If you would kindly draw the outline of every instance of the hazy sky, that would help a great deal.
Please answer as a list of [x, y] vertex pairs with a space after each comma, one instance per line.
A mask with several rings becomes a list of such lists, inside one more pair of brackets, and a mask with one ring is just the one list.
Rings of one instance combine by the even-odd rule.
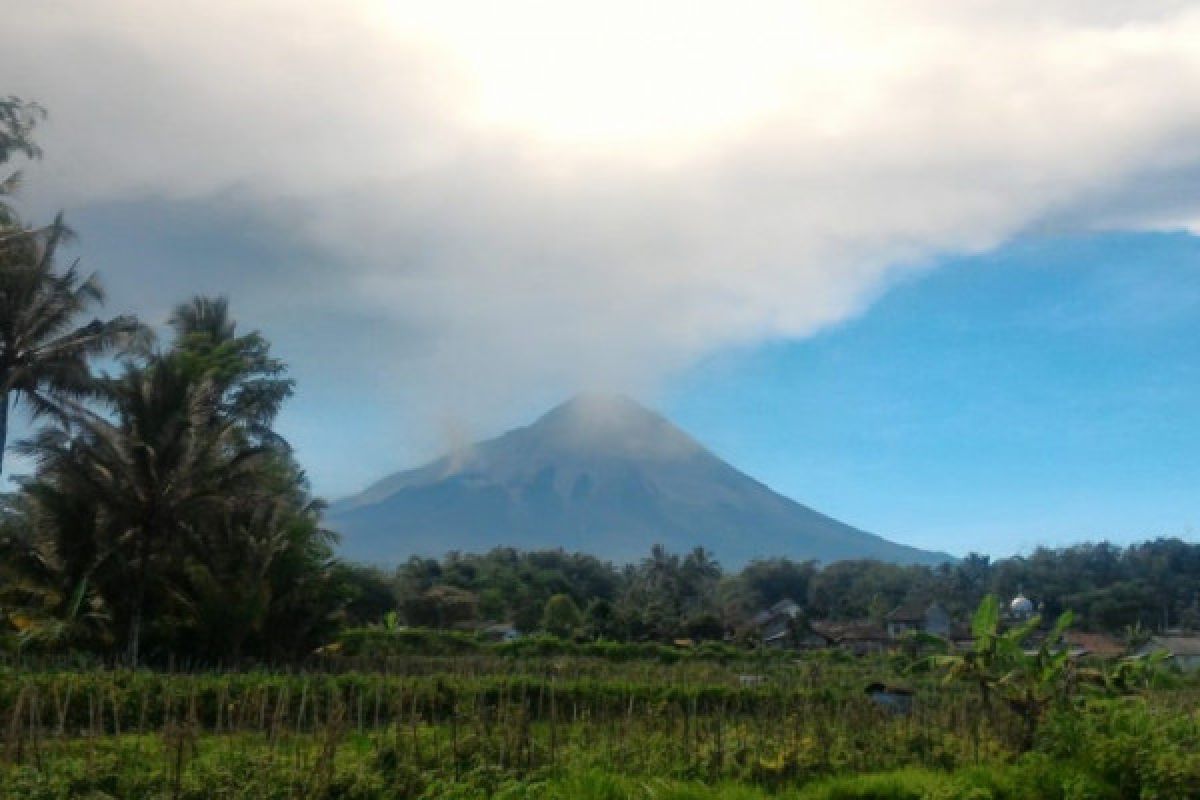
[[321, 492], [336, 496], [449, 445], [523, 421], [578, 388], [622, 389], [661, 407], [755, 476], [847, 521], [920, 546], [1006, 553], [1038, 541], [1187, 532], [1200, 518], [1200, 458], [1190, 433], [1200, 421], [1196, 238], [1200, 228], [1200, 2], [922, 2], [390, 2], [331, 0], [6, 0], [12, 34], [0, 50], [0, 91], [40, 100], [53, 114], [41, 133], [47, 159], [28, 169], [25, 209], [36, 218], [62, 206], [81, 235], [77, 254], [106, 278], [113, 311], [135, 310], [154, 322], [191, 292], [228, 292], [241, 319], [267, 332], [300, 379], [300, 393], [282, 422]]

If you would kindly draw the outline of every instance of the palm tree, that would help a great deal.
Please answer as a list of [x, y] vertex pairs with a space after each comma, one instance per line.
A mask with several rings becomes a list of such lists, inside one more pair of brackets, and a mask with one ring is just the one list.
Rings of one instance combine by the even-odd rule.
[[106, 636], [108, 619], [101, 599], [90, 585], [87, 574], [79, 575], [51, 541], [39, 535], [29, 497], [25, 495], [14, 495], [4, 499], [0, 512], [5, 518], [0, 525], [0, 601], [0, 619], [11, 630], [17, 650], [36, 649], [57, 650], [79, 645], [104, 643]]
[[697, 546], [683, 558], [680, 568], [679, 586], [683, 613], [693, 615], [699, 612], [703, 606], [710, 605], [708, 598], [712, 597], [714, 587], [723, 575], [720, 564], [714, 559], [712, 553], [701, 546]]
[[230, 499], [227, 509], [188, 537], [186, 549], [172, 573], [170, 595], [183, 613], [183, 625], [178, 627], [194, 651], [209, 657], [240, 659], [247, 642], [268, 632], [272, 616], [287, 608], [290, 590], [297, 588], [314, 571], [323, 571], [328, 565], [333, 534], [320, 528], [319, 521], [324, 504], [308, 495], [303, 475], [285, 456], [265, 460], [258, 476], [259, 490]]
[[0, 242], [0, 471], [2, 475], [10, 402], [26, 402], [35, 417], [47, 414], [64, 415], [67, 402], [86, 396], [93, 387], [89, 359], [107, 352], [140, 329], [135, 318], [123, 316], [106, 321], [96, 319], [81, 326], [77, 324], [78, 317], [103, 301], [104, 295], [96, 276], [81, 277], [74, 264], [60, 274], [55, 269], [55, 253], [67, 233], [60, 214], [49, 228], [39, 231], [24, 231], [20, 236]]
[[123, 587], [114, 597], [122, 600], [129, 663], [137, 665], [150, 582], [160, 575], [154, 564], [196, 532], [197, 527], [225, 510], [259, 484], [255, 476], [266, 453], [265, 448], [247, 445], [234, 419], [217, 417], [213, 411], [219, 391], [210, 379], [196, 380], [178, 357], [169, 354], [148, 356], [141, 361], [125, 363], [123, 374], [97, 382], [97, 398], [111, 410], [111, 417], [80, 404], [71, 404], [68, 414], [21, 446], [21, 452], [37, 459], [40, 477], [30, 490], [35, 498], [45, 493], [82, 498], [92, 507], [104, 550], [94, 556]]
[[[41, 151], [31, 135], [36, 126], [45, 116], [45, 111], [38, 104], [25, 102], [14, 96], [0, 98], [0, 164], [6, 163], [15, 152], [31, 159], [41, 158]], [[1, 198], [13, 194], [20, 185], [21, 173], [16, 171], [0, 179], [0, 243], [10, 236], [20, 233], [20, 227], [11, 208]]]
[[224, 654], [236, 661], [241, 655], [243, 646], [249, 636], [261, 630], [271, 606], [273, 585], [269, 578], [274, 563], [289, 547], [288, 529], [290, 509], [286, 503], [278, 501], [251, 505], [228, 513], [198, 536], [189, 537], [188, 556], [182, 560], [179, 578], [171, 588], [172, 597], [187, 613], [191, 635], [203, 652]]
[[286, 377], [286, 364], [270, 355], [270, 344], [257, 330], [238, 336], [236, 322], [230, 317], [227, 297], [196, 296], [186, 303], [177, 306], [169, 320], [175, 334], [173, 350], [193, 374], [210, 380], [218, 396], [213, 409], [215, 415], [236, 418], [247, 434], [258, 441], [280, 445], [284, 444], [270, 429], [282, 405], [293, 394], [294, 382]]
[[16, 630], [17, 650], [61, 651], [82, 645], [104, 641], [107, 634], [108, 616], [104, 610], [103, 603], [85, 579], [65, 592], [50, 585], [20, 584], [8, 588], [5, 599], [20, 598], [15, 607], [7, 612], [8, 623]]

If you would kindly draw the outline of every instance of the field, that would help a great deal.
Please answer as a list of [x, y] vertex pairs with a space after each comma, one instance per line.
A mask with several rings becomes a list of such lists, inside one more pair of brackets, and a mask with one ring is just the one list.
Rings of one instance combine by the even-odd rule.
[[[914, 798], [1191, 798], [1200, 794], [1200, 688], [1178, 676], [1163, 676], [1151, 689], [1114, 696], [1081, 690], [1057, 703], [1040, 725], [1033, 748], [1023, 753], [1020, 719], [1000, 707], [985, 713], [971, 685], [912, 670], [901, 658], [764, 657], [613, 660], [594, 656], [510, 657], [483, 655], [391, 658], [371, 671], [183, 673], [9, 669], [0, 676], [0, 720], [3, 724], [0, 798], [486, 798]], [[914, 691], [911, 713], [898, 713], [877, 705], [863, 690], [871, 681], [905, 685]]]

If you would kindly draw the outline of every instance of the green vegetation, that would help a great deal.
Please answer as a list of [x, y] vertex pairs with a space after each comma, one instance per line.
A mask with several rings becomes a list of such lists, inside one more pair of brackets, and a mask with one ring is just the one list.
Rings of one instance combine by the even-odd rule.
[[1060, 692], [1028, 748], [1021, 714], [1001, 706], [986, 711], [968, 685], [933, 674], [916, 678], [913, 712], [905, 715], [877, 706], [861, 689], [870, 679], [901, 679], [889, 659], [836, 663], [820, 658], [759, 664], [761, 682], [749, 687], [737, 679], [748, 663], [612, 664], [583, 657], [504, 660], [432, 658], [408, 659], [405, 673], [282, 674], [260, 673], [165, 675], [142, 671], [9, 673], [0, 684], [0, 797], [195, 797], [441, 798], [446, 797], [979, 798], [1190, 798], [1200, 778], [1200, 688], [1182, 684], [1116, 697], [1084, 688]]
[[1087, 544], [1055, 550], [1041, 548], [1029, 556], [998, 560], [976, 555], [940, 567], [902, 566], [870, 561], [837, 562], [822, 568], [813, 563], [775, 559], [753, 562], [738, 572], [726, 572], [702, 549], [681, 557], [656, 547], [642, 562], [620, 568], [586, 555], [558, 551], [524, 552], [502, 547], [485, 554], [452, 553], [439, 560], [413, 557], [392, 576], [376, 573], [375, 581], [390, 587], [404, 623], [426, 627], [466, 626], [478, 620], [509, 621], [525, 632], [543, 630], [547, 605], [556, 594], [569, 597], [584, 617], [573, 633], [581, 638], [669, 642], [675, 639], [718, 640], [745, 630], [755, 613], [785, 598], [799, 602], [809, 619], [881, 621], [891, 610], [910, 602], [941, 604], [954, 617], [965, 621], [988, 593], [1007, 598], [1023, 590], [1042, 604], [1045, 619], [1071, 611], [1074, 625], [1084, 630], [1107, 631], [1127, 638], [1167, 627], [1200, 628], [1200, 546], [1169, 538], [1121, 548], [1106, 544]]

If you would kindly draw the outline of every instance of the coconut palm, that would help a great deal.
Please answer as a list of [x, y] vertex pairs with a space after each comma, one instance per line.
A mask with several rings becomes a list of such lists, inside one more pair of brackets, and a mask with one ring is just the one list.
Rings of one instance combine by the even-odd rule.
[[57, 652], [104, 642], [107, 634], [108, 616], [104, 609], [103, 602], [85, 579], [67, 591], [59, 590], [46, 585], [22, 584], [12, 587], [5, 593], [15, 597], [24, 596], [7, 615], [9, 624], [15, 629], [18, 650]]
[[108, 618], [102, 600], [94, 590], [86, 573], [81, 576], [63, 559], [52, 541], [40, 535], [36, 529], [30, 498], [25, 495], [12, 495], [0, 502], [0, 565], [0, 621], [12, 634], [11, 639], [18, 650], [31, 649], [55, 651], [78, 646], [105, 644]]
[[0, 471], [2, 475], [10, 404], [24, 402], [35, 416], [50, 414], [62, 416], [70, 402], [86, 396], [93, 388], [90, 359], [110, 351], [140, 329], [135, 318], [124, 316], [105, 321], [97, 319], [79, 326], [79, 317], [104, 301], [103, 291], [95, 275], [83, 277], [74, 264], [62, 272], [55, 271], [55, 253], [68, 232], [60, 215], [50, 227], [41, 231], [24, 231], [21, 236], [0, 243]]
[[[302, 477], [281, 457], [263, 468], [261, 491], [229, 504], [233, 506], [188, 539], [187, 550], [172, 573], [171, 597], [181, 612], [181, 633], [189, 638], [192, 649], [203, 654], [217, 654], [237, 661], [248, 641], [265, 633], [273, 615], [288, 603], [287, 591], [300, 584], [313, 565], [324, 567], [332, 554], [326, 548], [333, 535], [319, 527], [319, 516], [324, 504], [309, 497], [303, 488]], [[315, 543], [317, 552], [307, 552]]]
[[269, 342], [257, 331], [238, 335], [236, 322], [230, 316], [227, 298], [198, 296], [176, 307], [169, 321], [175, 335], [173, 348], [189, 371], [207, 378], [217, 393], [213, 411], [218, 416], [235, 418], [249, 436], [259, 441], [282, 445], [283, 441], [273, 434], [271, 426], [281, 407], [294, 391], [294, 381], [286, 377], [286, 364], [271, 355]]
[[287, 533], [288, 506], [281, 502], [269, 502], [228, 513], [201, 536], [190, 537], [188, 558], [181, 559], [180, 577], [171, 588], [172, 597], [190, 620], [189, 631], [202, 650], [222, 652], [236, 661], [247, 638], [261, 629], [271, 606], [273, 586], [269, 574], [276, 558], [285, 552], [289, 544]]
[[[41, 151], [31, 135], [36, 126], [45, 116], [45, 112], [38, 104], [23, 101], [18, 97], [9, 96], [0, 98], [0, 164], [4, 164], [15, 154], [21, 154], [30, 159], [41, 157]], [[16, 192], [21, 180], [21, 172], [15, 171], [4, 177], [0, 177], [0, 243], [6, 238], [20, 232], [20, 227], [12, 208], [2, 199]]]
[[119, 376], [98, 381], [96, 396], [110, 414], [72, 403], [68, 414], [21, 445], [21, 451], [38, 461], [38, 479], [29, 489], [35, 500], [45, 495], [79, 497], [93, 510], [101, 546], [94, 559], [121, 588], [109, 593], [124, 622], [129, 662], [137, 664], [150, 583], [162, 574], [155, 566], [208, 520], [228, 510], [232, 504], [259, 485], [256, 476], [267, 450], [246, 444], [235, 420], [213, 414], [219, 391], [209, 378], [195, 379], [181, 359], [169, 353], [127, 363]]

